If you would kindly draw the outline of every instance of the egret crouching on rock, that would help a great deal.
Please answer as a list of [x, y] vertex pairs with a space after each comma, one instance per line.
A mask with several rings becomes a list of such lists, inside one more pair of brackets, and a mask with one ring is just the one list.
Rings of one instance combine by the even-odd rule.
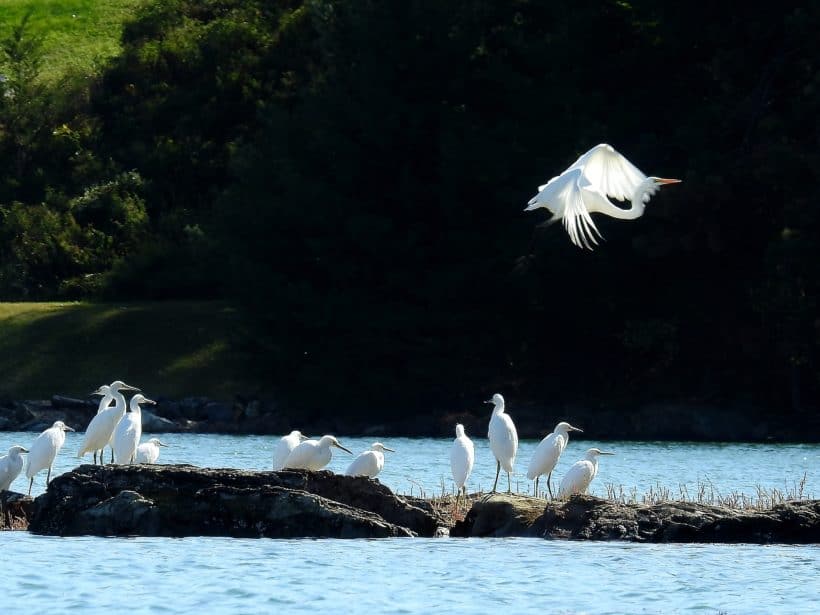
[[538, 482], [541, 475], [547, 474], [548, 493], [553, 497], [550, 481], [552, 471], [556, 466], [563, 451], [568, 443], [570, 431], [582, 432], [584, 430], [574, 427], [566, 422], [559, 422], [552, 433], [546, 436], [538, 445], [530, 462], [527, 472], [527, 477], [531, 480], [535, 479], [534, 494], [538, 498]]
[[92, 394], [110, 396], [115, 402], [114, 406], [107, 406], [98, 411], [98, 414], [93, 417], [86, 430], [84, 439], [77, 456], [82, 457], [88, 452], [93, 452], [95, 464], [97, 460], [97, 451], [99, 451], [100, 463], [103, 464], [103, 449], [109, 442], [118, 423], [125, 413], [126, 409], [126, 401], [121, 391], [138, 391], [138, 389], [118, 380], [109, 385], [103, 385]]
[[598, 472], [598, 457], [601, 455], [614, 455], [613, 452], [602, 451], [597, 448], [589, 448], [584, 459], [578, 461], [572, 466], [564, 477], [559, 487], [558, 498], [563, 499], [575, 494], [584, 494]]
[[134, 463], [138, 445], [142, 432], [142, 421], [140, 404], [157, 404], [153, 401], [138, 393], [131, 398], [129, 406], [130, 411], [125, 414], [116, 426], [113, 437], [113, 443], [115, 463], [120, 465]]
[[136, 463], [141, 464], [145, 463], [150, 464], [156, 463], [160, 454], [160, 447], [167, 447], [168, 445], [164, 444], [157, 438], [151, 438], [146, 442], [139, 445], [136, 452]]
[[55, 458], [65, 441], [65, 431], [76, 431], [61, 421], [56, 421], [52, 426], [39, 434], [29, 449], [26, 475], [30, 482], [28, 494], [30, 495], [34, 476], [43, 469], [48, 469], [46, 484], [50, 482], [51, 469]]
[[322, 470], [330, 461], [332, 456], [331, 447], [336, 447], [352, 455], [352, 452], [340, 444], [334, 436], [330, 435], [324, 435], [320, 440], [307, 440], [301, 443], [292, 450], [285, 462], [284, 468], [293, 469]]
[[463, 491], [466, 499], [466, 482], [472, 471], [474, 463], [474, 445], [470, 438], [466, 436], [463, 424], [456, 424], [456, 436], [451, 447], [450, 458], [451, 471], [457, 492], [456, 500]]
[[286, 460], [293, 449], [303, 441], [309, 439], [297, 430], [293, 430], [290, 434], [281, 437], [277, 443], [273, 455], [273, 470], [276, 471], [283, 469]]
[[489, 423], [488, 436], [491, 450], [497, 461], [497, 470], [492, 492], [496, 491], [497, 483], [500, 470], [502, 466], [508, 475], [508, 493], [511, 492], [510, 474], [512, 473], [518, 446], [518, 438], [515, 426], [509, 415], [505, 413], [505, 402], [503, 396], [495, 393], [491, 399], [484, 403], [494, 403], [494, 409]]
[[385, 460], [384, 451], [395, 452], [394, 450], [387, 447], [378, 441], [372, 444], [371, 449], [363, 452], [352, 461], [345, 472], [346, 476], [366, 476], [370, 478], [374, 478], [380, 473], [384, 466]]
[[24, 463], [21, 453], [28, 453], [29, 451], [23, 447], [18, 445], [14, 445], [9, 448], [7, 455], [0, 457], [0, 491], [8, 491], [12, 482], [18, 477], [22, 470]]

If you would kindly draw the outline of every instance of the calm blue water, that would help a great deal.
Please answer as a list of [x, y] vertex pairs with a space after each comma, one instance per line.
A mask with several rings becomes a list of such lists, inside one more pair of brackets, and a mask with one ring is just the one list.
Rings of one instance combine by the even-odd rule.
[[[249, 540], [210, 538], [161, 539], [57, 538], [33, 536], [23, 532], [0, 532], [0, 548], [6, 563], [5, 586], [0, 597], [0, 612], [84, 609], [122, 611], [126, 606], [135, 613], [235, 613], [304, 612], [307, 608], [352, 613], [490, 612], [502, 607], [513, 612], [592, 613], [737, 613], [808, 612], [820, 608], [820, 546], [637, 545], [626, 543], [580, 543], [534, 539], [286, 540]], [[599, 442], [572, 440], [556, 471], [554, 481], [592, 445], [616, 452], [616, 456], [603, 458], [592, 492], [604, 496], [607, 483], [641, 494], [660, 486], [678, 494], [681, 484], [693, 495], [702, 484], [720, 494], [743, 493], [754, 498], [758, 488], [792, 491], [806, 473], [805, 497], [819, 496], [820, 445], [786, 445]], [[384, 443], [398, 452], [389, 455], [380, 479], [398, 493], [435, 495], [452, 489], [449, 473], [449, 439], [383, 438]], [[275, 437], [172, 434], [159, 435], [170, 447], [162, 450], [161, 463], [189, 463], [202, 466], [269, 469]], [[485, 440], [476, 438], [476, 467], [469, 483], [470, 491], [490, 488], [496, 469]], [[70, 433], [55, 466], [55, 475], [74, 467], [82, 435]], [[512, 487], [526, 493], [531, 487], [523, 474], [536, 441], [523, 441]], [[0, 452], [16, 442], [28, 446], [36, 433], [0, 433]], [[339, 436], [341, 442], [356, 453], [368, 446], [372, 439]], [[351, 458], [338, 451], [328, 469], [342, 472]], [[33, 495], [43, 493], [44, 472], [35, 481]], [[25, 478], [18, 478], [11, 488], [26, 492]]]

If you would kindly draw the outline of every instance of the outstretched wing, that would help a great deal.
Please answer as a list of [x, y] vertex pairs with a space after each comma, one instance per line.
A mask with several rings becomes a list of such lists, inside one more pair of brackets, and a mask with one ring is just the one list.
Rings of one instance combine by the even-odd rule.
[[603, 195], [622, 201], [630, 200], [641, 183], [646, 180], [646, 176], [622, 155], [611, 146], [607, 144], [599, 144], [580, 157], [568, 170], [580, 169], [591, 187]]

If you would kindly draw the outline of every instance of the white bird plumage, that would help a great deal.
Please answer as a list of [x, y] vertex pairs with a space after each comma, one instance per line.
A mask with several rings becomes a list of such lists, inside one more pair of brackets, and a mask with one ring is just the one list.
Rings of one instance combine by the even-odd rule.
[[150, 464], [156, 463], [160, 454], [160, 447], [167, 447], [168, 445], [164, 444], [157, 438], [151, 438], [146, 442], [142, 443], [137, 447], [136, 454], [136, 463], [141, 464], [145, 463]]
[[142, 432], [142, 420], [140, 404], [155, 404], [155, 401], [145, 398], [143, 394], [138, 393], [131, 398], [129, 405], [129, 410], [120, 420], [115, 429], [113, 437], [113, 444], [115, 463], [120, 465], [134, 463], [136, 456], [136, 452]]
[[116, 402], [113, 406], [107, 406], [98, 411], [87, 426], [83, 442], [76, 457], [82, 457], [89, 452], [93, 452], [95, 464], [97, 460], [97, 451], [99, 451], [100, 463], [103, 463], [103, 449], [111, 440], [114, 432], [120, 420], [126, 412], [126, 401], [121, 391], [138, 391], [138, 389], [118, 380], [109, 385], [103, 385], [92, 394], [98, 395], [109, 396]]
[[18, 445], [14, 445], [9, 448], [7, 455], [0, 457], [0, 491], [8, 491], [12, 483], [19, 475], [23, 469], [24, 461], [20, 453], [28, 453], [29, 451], [23, 447]]
[[491, 399], [484, 402], [495, 404], [489, 424], [488, 437], [491, 450], [497, 461], [497, 470], [494, 485], [492, 491], [496, 491], [497, 483], [500, 470], [502, 466], [508, 475], [508, 494], [511, 490], [511, 483], [510, 474], [512, 473], [518, 446], [518, 435], [514, 424], [510, 416], [505, 413], [505, 402], [503, 396], [497, 393]]
[[28, 461], [26, 468], [26, 477], [30, 479], [29, 492], [30, 496], [34, 476], [43, 469], [48, 469], [46, 484], [50, 481], [51, 470], [55, 458], [65, 441], [65, 432], [75, 430], [58, 420], [50, 427], [37, 436], [33, 443], [29, 448]]
[[378, 442], [374, 442], [369, 450], [363, 452], [356, 457], [350, 464], [345, 472], [346, 476], [366, 476], [370, 478], [374, 478], [382, 471], [385, 462], [384, 451], [395, 452], [394, 450], [389, 448]]
[[350, 450], [341, 445], [335, 437], [331, 435], [324, 435], [318, 440], [309, 439], [302, 442], [293, 449], [286, 460], [284, 468], [293, 469], [322, 470], [330, 461], [332, 456], [331, 447], [335, 447], [352, 454]]
[[[646, 176], [609, 144], [599, 144], [581, 156], [565, 171], [538, 188], [538, 193], [529, 201], [525, 211], [530, 211], [539, 208], [546, 208], [553, 214], [548, 223], [561, 220], [573, 243], [579, 247], [590, 249], [598, 243], [595, 235], [602, 237], [591, 217], [591, 213], [600, 213], [623, 220], [635, 219], [643, 215], [646, 203], [661, 185], [680, 183], [680, 180]], [[609, 198], [631, 202], [631, 208], [625, 209], [614, 205]]]
[[463, 424], [456, 424], [456, 436], [451, 447], [450, 456], [451, 471], [457, 492], [457, 499], [463, 490], [466, 498], [466, 483], [473, 469], [475, 456], [473, 442], [466, 434]]
[[597, 448], [590, 448], [586, 453], [584, 459], [575, 462], [565, 475], [560, 484], [558, 492], [558, 498], [566, 498], [574, 494], [581, 494], [585, 493], [593, 479], [595, 478], [598, 472], [598, 457], [601, 455], [614, 455], [614, 452], [603, 451]]
[[582, 432], [582, 430], [562, 421], [557, 424], [552, 433], [548, 434], [537, 446], [530, 461], [527, 472], [527, 478], [535, 480], [534, 495], [538, 498], [538, 482], [541, 475], [547, 474], [548, 493], [552, 496], [550, 481], [551, 474], [558, 462], [569, 440], [569, 431], [575, 431]]
[[283, 469], [286, 461], [291, 451], [303, 441], [309, 439], [297, 430], [293, 430], [288, 435], [282, 436], [275, 446], [273, 454], [273, 470], [276, 471]]

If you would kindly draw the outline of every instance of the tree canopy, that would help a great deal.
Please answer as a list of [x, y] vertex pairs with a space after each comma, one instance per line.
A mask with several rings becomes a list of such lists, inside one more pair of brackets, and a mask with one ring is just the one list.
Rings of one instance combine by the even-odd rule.
[[[3, 40], [5, 74], [0, 99], [0, 152], [5, 170], [0, 183], [0, 290], [5, 298], [40, 296], [221, 297], [234, 299], [246, 309], [247, 343], [257, 350], [259, 378], [287, 398], [316, 408], [344, 398], [353, 409], [377, 403], [410, 408], [431, 399], [442, 405], [502, 388], [537, 401], [628, 404], [657, 397], [749, 402], [788, 413], [815, 407], [820, 389], [818, 210], [812, 206], [818, 183], [818, 8], [772, 3], [742, 13], [720, 2], [697, 8], [674, 2], [550, 2], [478, 0], [388, 3], [371, 0], [167, 0], [147, 3], [124, 29], [121, 52], [91, 79], [51, 89], [24, 75], [37, 69], [37, 46], [24, 40], [25, 22]], [[685, 182], [657, 196], [637, 221], [598, 220], [606, 241], [594, 252], [578, 250], [557, 227], [537, 229], [544, 216], [521, 211], [537, 187], [600, 141], [612, 143], [646, 173], [679, 177]]]

